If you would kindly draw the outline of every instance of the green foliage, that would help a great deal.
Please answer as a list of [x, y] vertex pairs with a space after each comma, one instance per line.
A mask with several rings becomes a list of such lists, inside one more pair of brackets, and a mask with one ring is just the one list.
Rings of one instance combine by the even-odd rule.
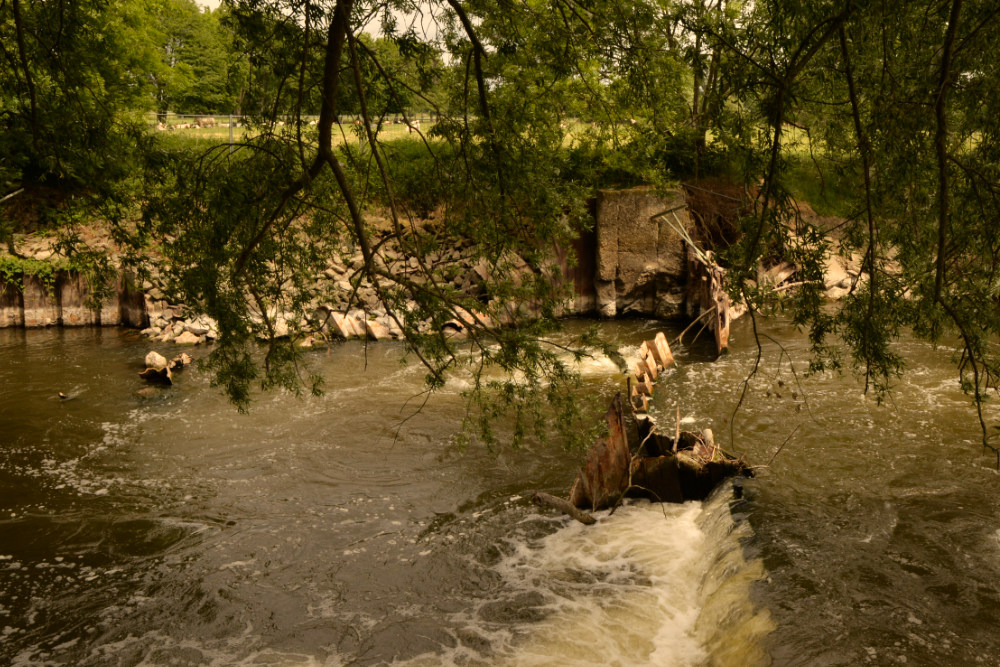
[[790, 155], [787, 164], [789, 195], [798, 201], [807, 202], [819, 215], [849, 218], [857, 215], [857, 197], [859, 176], [854, 165], [831, 159], [825, 155], [818, 156], [798, 153]]
[[127, 177], [140, 118], [131, 111], [140, 106], [148, 89], [142, 73], [148, 70], [154, 56], [140, 3], [30, 3], [10, 2], [0, 5], [0, 59], [0, 170], [23, 183], [45, 183], [62, 187], [91, 187]]
[[407, 212], [418, 218], [426, 218], [440, 205], [451, 200], [452, 185], [449, 181], [451, 166], [456, 157], [451, 145], [446, 142], [432, 140], [428, 142], [414, 137], [386, 142], [382, 147], [389, 170], [391, 197], [385, 186], [378, 189], [375, 200], [380, 206], [388, 206], [394, 201], [405, 208]]
[[183, 114], [204, 114], [232, 112], [236, 103], [236, 94], [229, 82], [231, 53], [229, 43], [233, 39], [221, 22], [221, 12], [203, 11], [194, 0], [162, 0], [152, 6], [150, 19], [155, 27], [155, 35], [158, 41], [159, 62], [150, 74], [155, 88], [155, 109], [162, 114], [171, 111]]
[[53, 292], [59, 268], [55, 263], [31, 258], [24, 258], [8, 255], [0, 255], [0, 283], [17, 286], [22, 292], [24, 288], [24, 277], [34, 277], [41, 281], [49, 292]]
[[611, 148], [601, 139], [590, 137], [582, 137], [569, 148], [563, 149], [563, 172], [566, 178], [575, 182], [596, 188], [603, 187], [610, 188], [619, 187], [623, 188], [646, 184], [658, 179], [660, 174], [656, 168], [656, 160], [649, 154], [639, 154], [643, 149], [638, 141], [630, 142], [627, 146], [617, 150]]

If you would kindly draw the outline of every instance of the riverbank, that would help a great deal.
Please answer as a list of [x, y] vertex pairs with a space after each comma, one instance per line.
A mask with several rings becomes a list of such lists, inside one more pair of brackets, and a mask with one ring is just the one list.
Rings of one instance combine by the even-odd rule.
[[[701, 313], [691, 299], [690, 243], [712, 243], [703, 230], [706, 216], [719, 214], [721, 201], [731, 195], [690, 186], [660, 193], [648, 187], [601, 191], [595, 200], [593, 229], [582, 231], [572, 248], [552, 248], [551, 255], [570, 294], [557, 314], [610, 317], [635, 315], [669, 319], [695, 318]], [[89, 326], [131, 326], [158, 343], [207, 344], [218, 338], [218, 323], [182, 302], [171, 289], [163, 257], [148, 250], [138, 272], [126, 269], [106, 227], [91, 225], [75, 231], [87, 252], [104, 253], [117, 274], [106, 294], [98, 294], [92, 279], [72, 266], [57, 237], [35, 234], [15, 236], [10, 253], [0, 255], [0, 327]], [[274, 310], [252, 315], [270, 320], [275, 337], [292, 337], [307, 346], [339, 338], [397, 339], [403, 334], [396, 320], [416, 310], [411, 301], [401, 312], [389, 313], [366, 276], [361, 251], [346, 244], [330, 256], [307, 289], [305, 309], [298, 313]], [[482, 289], [492, 270], [470, 244], [459, 241], [418, 258], [403, 254], [388, 234], [379, 240], [376, 269], [419, 282], [431, 270], [457, 294], [473, 300], [487, 298]], [[823, 282], [828, 299], [839, 299], [861, 284], [860, 256], [829, 255]], [[795, 264], [780, 263], [761, 271], [760, 280], [773, 288], [792, 289], [799, 281]], [[805, 203], [798, 207], [801, 218], [826, 230], [839, 228], [843, 219], [819, 216]], [[522, 256], [507, 258], [512, 273], [527, 280], [535, 270]], [[457, 307], [449, 328], [458, 333], [478, 315]], [[421, 323], [421, 331], [430, 328], [430, 321]]]

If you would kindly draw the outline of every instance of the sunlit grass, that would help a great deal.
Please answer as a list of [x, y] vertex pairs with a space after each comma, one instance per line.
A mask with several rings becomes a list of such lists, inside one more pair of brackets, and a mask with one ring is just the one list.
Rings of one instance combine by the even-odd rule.
[[[811, 140], [807, 133], [795, 127], [787, 127], [783, 133], [785, 168], [783, 182], [795, 199], [809, 202], [820, 215], [849, 217], [856, 198], [857, 175], [828, 154], [821, 142]], [[153, 130], [161, 146], [168, 150], [201, 152], [213, 146], [242, 143], [260, 131], [234, 122], [231, 127], [228, 122], [236, 117], [221, 116], [179, 117], [169, 116], [164, 124]], [[608, 128], [568, 117], [563, 124], [563, 149], [570, 150], [607, 138]], [[368, 143], [360, 125], [350, 121], [334, 126], [333, 140], [336, 145], [359, 147]], [[403, 123], [386, 122], [376, 130], [379, 142], [395, 142], [418, 139], [418, 135]], [[272, 129], [294, 141], [297, 135], [294, 126], [280, 124]], [[302, 126], [304, 140], [311, 145], [315, 140], [315, 125], [307, 123]], [[421, 118], [419, 132], [426, 136], [434, 126], [433, 122]], [[195, 122], [199, 119], [214, 118], [215, 127], [198, 127]], [[707, 138], [710, 145], [716, 140], [710, 133]], [[733, 174], [722, 174], [731, 178], [738, 177]], [[407, 151], [411, 161], [413, 151]]]
[[[230, 143], [240, 143], [248, 138], [256, 135], [259, 131], [238, 124], [229, 125], [227, 120], [217, 120], [215, 127], [201, 127], [193, 126], [193, 120], [182, 122], [171, 119], [160, 127], [166, 129], [155, 129], [156, 136], [165, 147], [174, 149], [199, 148], [203, 149], [207, 146]], [[367, 138], [362, 136], [361, 126], [351, 123], [343, 123], [334, 127], [333, 140], [335, 144], [351, 144], [367, 142]], [[376, 136], [379, 141], [388, 141], [419, 136], [406, 125], [401, 123], [384, 123], [377, 131]], [[419, 125], [418, 130], [425, 135], [434, 127], [435, 122], [423, 120]], [[276, 132], [294, 133], [293, 126], [281, 125], [274, 128]], [[306, 124], [303, 128], [307, 136], [314, 132], [314, 126]]]

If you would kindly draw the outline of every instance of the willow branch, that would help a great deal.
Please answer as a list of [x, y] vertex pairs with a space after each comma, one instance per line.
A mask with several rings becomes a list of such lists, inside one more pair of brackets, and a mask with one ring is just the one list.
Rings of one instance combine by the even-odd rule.
[[329, 28], [324, 65], [321, 110], [319, 122], [319, 142], [318, 151], [309, 167], [279, 195], [278, 203], [253, 239], [246, 246], [234, 264], [233, 276], [238, 278], [243, 272], [247, 262], [255, 249], [262, 241], [283, 212], [293, 197], [319, 175], [333, 153], [332, 146], [332, 127], [337, 117], [337, 96], [340, 80], [340, 64], [342, 59], [343, 45], [349, 29], [349, 18], [353, 0], [338, 0]]
[[[839, 40], [845, 64], [846, 75], [858, 148], [862, 158], [865, 193], [865, 206], [868, 230], [868, 247], [865, 260], [869, 277], [869, 294], [865, 322], [865, 335], [869, 337], [865, 344], [870, 344], [871, 329], [874, 317], [874, 306], [877, 292], [875, 264], [876, 243], [872, 199], [870, 153], [870, 144], [862, 126], [858, 98], [847, 44], [846, 33], [842, 25], [839, 30]], [[872, 369], [870, 350], [865, 350], [865, 393], [869, 391]]]
[[472, 64], [477, 83], [480, 112], [487, 125], [490, 146], [495, 158], [499, 189], [502, 197], [506, 195], [506, 187], [501, 158], [501, 154], [490, 110], [483, 66], [483, 57], [486, 52], [464, 7], [456, 0], [447, 0], [459, 19], [467, 36], [472, 44]]
[[[745, 255], [748, 268], [755, 255], [766, 224], [766, 217], [768, 212], [781, 149], [781, 130], [786, 111], [785, 106], [787, 96], [797, 76], [825, 43], [838, 31], [850, 14], [852, 8], [848, 6], [845, 10], [815, 26], [800, 44], [791, 63], [782, 77], [773, 76], [777, 83], [777, 91], [776, 109], [772, 121], [774, 125], [774, 135], [768, 169], [766, 173], [764, 191], [759, 223]], [[826, 29], [812, 44], [809, 48], [804, 48], [817, 30], [824, 24], [828, 24]]]
[[39, 126], [36, 93], [29, 66], [24, 34], [25, 30], [21, 13], [19, 0], [12, 0], [12, 7], [15, 26], [17, 45], [25, 80], [29, 95], [32, 125], [32, 144], [36, 154], [38, 150], [38, 138]]
[[935, 144], [938, 166], [938, 242], [934, 294], [934, 300], [940, 303], [944, 283], [946, 262], [945, 251], [949, 213], [949, 192], [947, 141], [947, 93], [951, 82], [954, 44], [959, 22], [962, 0], [953, 0], [943, 48], [939, 84], [935, 102], [935, 113], [936, 123]]

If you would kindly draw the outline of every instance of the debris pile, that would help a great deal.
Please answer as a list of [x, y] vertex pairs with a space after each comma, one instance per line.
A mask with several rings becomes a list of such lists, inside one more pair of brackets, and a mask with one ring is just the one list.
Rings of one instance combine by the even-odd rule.
[[627, 383], [629, 395], [627, 403], [619, 392], [614, 398], [605, 416], [608, 433], [593, 444], [566, 500], [539, 492], [531, 498], [536, 504], [559, 510], [584, 523], [593, 523], [594, 519], [588, 512], [617, 507], [626, 497], [646, 498], [658, 502], [679, 502], [704, 499], [722, 480], [735, 475], [751, 476], [752, 472], [745, 460], [726, 453], [716, 444], [711, 428], [696, 432], [681, 431], [679, 413], [670, 433], [661, 433], [658, 424], [648, 413], [649, 401], [656, 383], [675, 362], [664, 335], [661, 331], [653, 340], [643, 342], [639, 349], [639, 358], [633, 368], [634, 384], [630, 375]]

